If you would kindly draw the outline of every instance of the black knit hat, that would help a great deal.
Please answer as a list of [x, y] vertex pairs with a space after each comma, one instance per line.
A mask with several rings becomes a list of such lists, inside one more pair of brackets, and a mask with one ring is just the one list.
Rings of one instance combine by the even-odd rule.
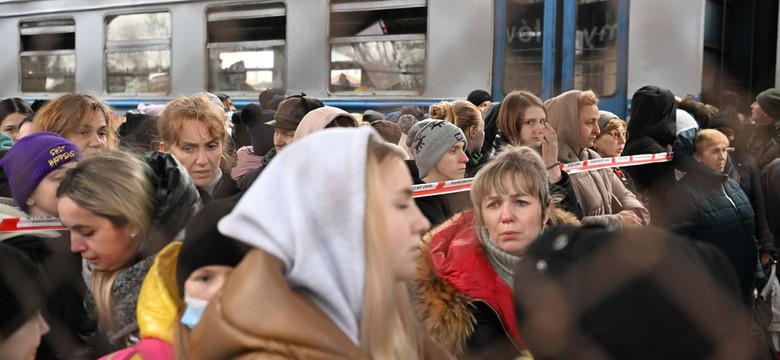
[[44, 296], [39, 286], [38, 269], [25, 254], [8, 245], [0, 243], [0, 342], [11, 336], [40, 309], [43, 303]]
[[599, 358], [610, 359], [671, 359], [750, 358], [751, 349], [747, 332], [734, 330], [746, 328], [747, 313], [740, 301], [740, 294], [735, 275], [728, 267], [724, 255], [711, 245], [694, 243], [690, 240], [654, 228], [626, 229], [611, 232], [603, 229], [562, 227], [548, 230], [530, 247], [515, 271], [515, 290], [516, 315], [525, 344], [537, 359]]
[[491, 95], [487, 92], [483, 90], [474, 90], [468, 95], [467, 100], [476, 106], [480, 105], [486, 101], [492, 101], [492, 99]]
[[223, 235], [217, 229], [217, 224], [219, 220], [230, 212], [238, 201], [239, 197], [231, 197], [212, 201], [197, 213], [188, 224], [182, 246], [179, 253], [176, 275], [179, 292], [183, 295], [185, 280], [198, 268], [211, 265], [222, 265], [235, 267], [252, 247]]
[[780, 120], [780, 88], [770, 88], [760, 93], [756, 98], [756, 100], [763, 111], [773, 119], [776, 121]]

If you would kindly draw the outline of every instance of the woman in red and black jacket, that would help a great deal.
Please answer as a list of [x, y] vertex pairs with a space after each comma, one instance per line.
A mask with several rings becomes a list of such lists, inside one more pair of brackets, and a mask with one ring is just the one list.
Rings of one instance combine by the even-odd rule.
[[415, 306], [417, 314], [427, 332], [448, 350], [460, 358], [512, 358], [522, 355], [525, 348], [515, 320], [513, 301], [513, 290], [515, 265], [521, 260], [527, 247], [548, 227], [559, 224], [578, 224], [576, 216], [554, 206], [558, 200], [551, 196], [544, 163], [536, 151], [527, 147], [509, 147], [477, 173], [471, 191], [474, 209], [456, 215], [424, 237], [415, 283]]

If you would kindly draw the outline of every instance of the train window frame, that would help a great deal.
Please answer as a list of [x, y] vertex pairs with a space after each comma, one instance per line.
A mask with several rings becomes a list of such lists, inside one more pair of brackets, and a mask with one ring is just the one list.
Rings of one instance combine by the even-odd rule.
[[[573, 88], [586, 89], [593, 89], [601, 98], [614, 97], [618, 92], [619, 86], [618, 82], [619, 76], [619, 16], [620, 0], [601, 0], [597, 1], [577, 0], [575, 4], [575, 40], [572, 67], [572, 80]], [[591, 45], [590, 49], [585, 48], [586, 44], [587, 30], [580, 29], [580, 6], [606, 3], [611, 11], [610, 15], [614, 16], [614, 23], [604, 24], [597, 35], [596, 28], [592, 28], [590, 36], [598, 35], [604, 43], [613, 42], [608, 46], [600, 48]], [[600, 51], [606, 54], [604, 58], [588, 59]], [[603, 41], [607, 27], [611, 28], [607, 41]], [[601, 16], [608, 13], [602, 11], [597, 13]], [[591, 71], [592, 66], [601, 71]], [[595, 86], [591, 82], [595, 82], [601, 86]], [[590, 52], [588, 57], [586, 52]]]
[[[146, 9], [133, 9], [132, 11], [110, 12], [104, 14], [102, 25], [103, 33], [103, 91], [107, 96], [126, 97], [138, 97], [161, 96], [170, 95], [172, 91], [173, 54], [172, 47], [174, 13], [168, 8], [150, 8]], [[151, 52], [149, 51], [168, 51], [167, 90], [161, 91], [146, 91], [122, 92], [110, 91], [109, 71], [108, 67], [110, 54]], [[169, 33], [167, 38], [158, 38], [134, 40], [109, 40], [108, 32], [110, 22], [121, 16], [136, 15], [142, 15], [145, 14], [168, 14], [168, 19]], [[153, 74], [149, 72], [149, 77]], [[165, 76], [163, 72], [160, 76]], [[154, 79], [149, 79], [150, 82]]]
[[[329, 8], [328, 31], [329, 48], [327, 81], [326, 94], [333, 96], [356, 97], [369, 95], [384, 96], [420, 96], [426, 92], [428, 77], [428, 61], [430, 49], [428, 41], [430, 29], [430, 0], [331, 0]], [[335, 85], [332, 80], [335, 75], [334, 71], [340, 70], [334, 68], [334, 46], [352, 44], [354, 49], [355, 44], [386, 43], [392, 43], [396, 42], [422, 42], [422, 62], [410, 66], [420, 66], [419, 86], [414, 89], [396, 90], [378, 90], [371, 88], [361, 90], [362, 78], [366, 73], [363, 69], [342, 69], [346, 70], [358, 70], [362, 72], [360, 82], [353, 90], [342, 90], [334, 89]], [[425, 18], [424, 33], [387, 34], [388, 30], [383, 18], [371, 24], [352, 36], [334, 36], [334, 13], [340, 13], [403, 10], [425, 8]], [[346, 72], [342, 72], [339, 76], [350, 77]], [[347, 80], [351, 88], [353, 81]]]
[[[282, 0], [255, 3], [240, 2], [234, 3], [222, 3], [210, 5], [204, 8], [205, 54], [205, 79], [204, 88], [213, 93], [223, 93], [236, 97], [251, 97], [267, 88], [285, 88], [287, 84], [288, 59], [287, 52], [287, 33], [288, 7], [286, 2]], [[269, 23], [282, 19], [284, 26], [270, 26], [272, 34], [276, 32], [272, 39], [231, 39], [227, 41], [218, 37], [230, 37], [214, 31], [214, 39], [209, 26], [211, 22], [228, 21], [261, 21], [268, 18]], [[262, 76], [262, 73], [270, 72], [270, 85], [263, 87], [261, 82], [257, 82], [253, 85], [243, 79], [243, 89], [226, 87], [221, 85], [229, 85], [232, 80], [230, 67], [242, 63], [237, 68], [245, 72], [244, 77], [248, 76], [250, 72], [256, 73], [255, 76]], [[225, 68], [219, 63], [219, 72], [215, 72], [213, 60], [217, 59], [221, 60], [222, 50], [231, 50], [240, 58], [240, 53], [255, 53], [254, 58], [254, 66], [245, 68], [245, 60], [250, 60], [249, 54], [245, 54], [241, 60]], [[272, 57], [271, 67], [261, 65], [262, 59], [268, 51]], [[224, 75], [228, 76], [227, 81], [223, 84], [219, 78]], [[263, 88], [254, 88], [258, 86]]]
[[[76, 63], [77, 59], [75, 45], [75, 18], [72, 16], [57, 16], [53, 17], [20, 19], [17, 24], [18, 34], [18, 73], [19, 75], [17, 87], [19, 93], [31, 96], [39, 96], [47, 94], [61, 94], [76, 91]], [[25, 58], [42, 57], [48, 57], [51, 56], [72, 56], [72, 71], [71, 76], [63, 77], [63, 83], [67, 83], [70, 78], [70, 87], [57, 91], [47, 90], [45, 84], [49, 79], [50, 72], [46, 70], [43, 90], [25, 90]], [[60, 44], [59, 47], [63, 47], [62, 42], [66, 44], [67, 48], [51, 49], [36, 49], [34, 50], [25, 48], [25, 37], [32, 36], [48, 36], [62, 36], [62, 39], [57, 39]], [[71, 40], [67, 38], [68, 35], [72, 36], [72, 45], [70, 44]], [[31, 25], [25, 28], [26, 23]]]

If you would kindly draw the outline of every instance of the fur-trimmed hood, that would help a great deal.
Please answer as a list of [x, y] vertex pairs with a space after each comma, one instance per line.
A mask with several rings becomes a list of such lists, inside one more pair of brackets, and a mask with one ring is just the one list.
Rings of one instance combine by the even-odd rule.
[[[467, 345], [469, 339], [475, 332], [476, 320], [470, 309], [473, 298], [457, 290], [456, 287], [440, 276], [434, 266], [431, 251], [433, 239], [438, 235], [448, 234], [459, 239], [461, 237], [473, 239], [477, 236], [472, 227], [474, 211], [470, 210], [458, 214], [434, 229], [424, 236], [421, 246], [422, 255], [419, 261], [414, 283], [414, 305], [415, 311], [424, 328], [435, 340], [458, 358], [467, 357], [468, 350]], [[553, 208], [550, 215], [551, 219], [547, 225], [579, 225], [579, 221], [573, 214], [558, 208]], [[512, 335], [506, 334], [518, 346], [522, 347]], [[485, 257], [484, 253], [474, 253], [475, 257]], [[510, 332], [517, 327], [506, 324]], [[496, 281], [504, 285], [499, 278], [495, 273]], [[512, 314], [510, 322], [514, 325], [514, 315]], [[502, 318], [500, 308], [495, 310]]]

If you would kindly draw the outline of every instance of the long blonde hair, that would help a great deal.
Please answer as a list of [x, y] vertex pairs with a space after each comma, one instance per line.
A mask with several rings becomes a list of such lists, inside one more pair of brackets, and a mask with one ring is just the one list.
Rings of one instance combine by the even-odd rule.
[[[69, 169], [57, 191], [57, 198], [67, 196], [80, 207], [106, 218], [117, 228], [132, 224], [142, 231], [130, 240], [139, 243], [139, 253], [143, 249], [146, 235], [151, 222], [154, 205], [154, 192], [150, 177], [151, 169], [142, 161], [131, 154], [120, 151], [109, 151], [111, 152], [97, 154], [80, 161], [74, 169]], [[90, 283], [95, 302], [96, 311], [100, 325], [106, 329], [113, 329], [115, 325], [112, 292], [113, 283], [120, 272], [133, 264], [126, 264], [119, 269], [110, 271], [93, 271]]]
[[396, 280], [387, 254], [388, 246], [385, 236], [384, 214], [382, 210], [383, 199], [381, 173], [388, 163], [404, 159], [400, 150], [374, 140], [369, 142], [366, 172], [366, 210], [365, 228], [366, 248], [366, 264], [364, 308], [361, 323], [361, 345], [371, 359], [405, 359], [414, 360], [422, 358], [422, 342], [411, 304], [409, 292], [405, 284]]

